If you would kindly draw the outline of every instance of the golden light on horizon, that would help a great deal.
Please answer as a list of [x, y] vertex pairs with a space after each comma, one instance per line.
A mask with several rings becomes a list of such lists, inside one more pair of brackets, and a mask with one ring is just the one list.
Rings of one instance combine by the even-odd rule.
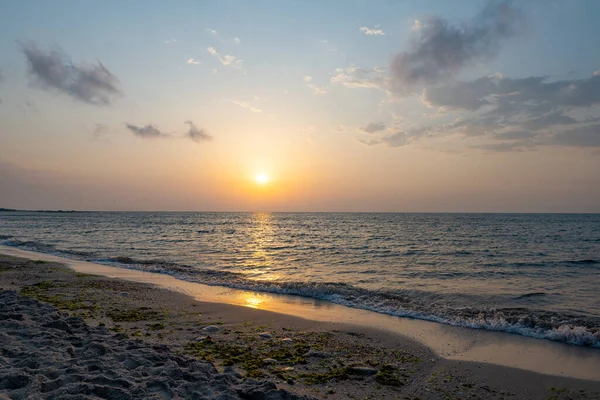
[[257, 175], [256, 174], [255, 179], [256, 183], [263, 185], [268, 183], [269, 181], [269, 177], [265, 174], [262, 173]]

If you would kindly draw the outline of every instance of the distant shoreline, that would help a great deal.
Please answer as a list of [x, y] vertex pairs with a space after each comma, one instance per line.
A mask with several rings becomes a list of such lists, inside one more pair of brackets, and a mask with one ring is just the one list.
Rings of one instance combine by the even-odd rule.
[[245, 210], [237, 211], [221, 211], [199, 210], [185, 210], [179, 211], [175, 210], [60, 210], [51, 210], [37, 209], [33, 210], [4, 208], [0, 208], [0, 212], [21, 212], [44, 213], [199, 213], [222, 214], [233, 214], [237, 213], [241, 214], [256, 213], [281, 214], [400, 214], [419, 215], [423, 214], [432, 215], [598, 215], [600, 212], [463, 212], [453, 211], [445, 212], [441, 211], [437, 212], [431, 212], [425, 211], [421, 212], [415, 211], [263, 211], [256, 210], [252, 211]]
[[30, 212], [51, 213], [73, 213], [88, 212], [86, 211], [66, 210], [26, 210], [16, 209], [4, 208], [0, 208], [0, 212]]

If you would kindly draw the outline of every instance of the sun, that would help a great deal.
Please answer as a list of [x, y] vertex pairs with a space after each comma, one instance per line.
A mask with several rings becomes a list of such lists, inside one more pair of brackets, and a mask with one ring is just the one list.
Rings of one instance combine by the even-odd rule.
[[268, 183], [269, 181], [269, 177], [265, 174], [258, 174], [257, 176], [256, 174], [255, 180], [257, 183], [263, 185]]

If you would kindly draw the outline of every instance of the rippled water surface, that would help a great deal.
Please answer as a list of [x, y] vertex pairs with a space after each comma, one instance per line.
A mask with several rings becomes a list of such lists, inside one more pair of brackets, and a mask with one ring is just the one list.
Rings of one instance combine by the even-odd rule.
[[501, 330], [600, 348], [600, 215], [405, 214], [299, 213], [51, 213], [0, 212], [0, 243], [23, 248], [131, 268], [167, 273], [186, 280], [255, 290], [304, 295], [380, 312], [478, 328]]

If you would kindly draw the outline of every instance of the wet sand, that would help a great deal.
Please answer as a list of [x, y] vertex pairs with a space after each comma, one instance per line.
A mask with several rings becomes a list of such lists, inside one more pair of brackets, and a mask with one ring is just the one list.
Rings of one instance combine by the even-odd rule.
[[[289, 392], [319, 398], [557, 398], [600, 398], [600, 369], [588, 368], [600, 362], [600, 351], [504, 334], [449, 327], [433, 323], [394, 318], [307, 299], [242, 292], [182, 282], [166, 276], [69, 261], [70, 268], [48, 261], [32, 261], [0, 256], [0, 288], [18, 291], [23, 295], [54, 305], [63, 313], [82, 318], [86, 325], [150, 345], [166, 345], [171, 353], [212, 362], [218, 373], [237, 374], [241, 383], [264, 379]], [[538, 364], [557, 364], [545, 366], [556, 375], [550, 375], [487, 363], [459, 360], [490, 357], [490, 353], [496, 359], [507, 359], [506, 364], [534, 367]], [[34, 260], [53, 256], [21, 252]], [[586, 372], [570, 366], [579, 364], [588, 365]], [[90, 272], [119, 278], [85, 274]]]

